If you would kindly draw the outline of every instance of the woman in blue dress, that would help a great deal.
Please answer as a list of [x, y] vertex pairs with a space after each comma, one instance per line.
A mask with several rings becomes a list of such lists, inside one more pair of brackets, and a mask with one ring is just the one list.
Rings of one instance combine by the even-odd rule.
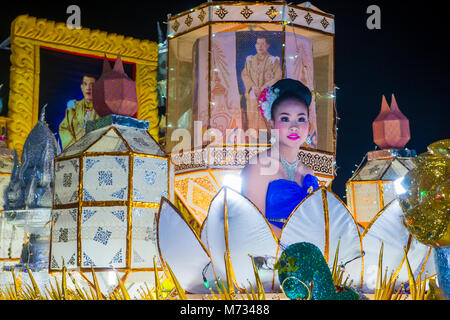
[[271, 148], [252, 158], [242, 172], [242, 194], [255, 204], [268, 220], [275, 234], [280, 237], [281, 230], [291, 213], [304, 198], [319, 187], [317, 179], [310, 168], [298, 160], [299, 147], [307, 140], [309, 129], [309, 108], [312, 99], [312, 95], [309, 89], [299, 81], [291, 79], [282, 79], [269, 88], [264, 90], [259, 99], [260, 111], [267, 121], [268, 127], [277, 137]]

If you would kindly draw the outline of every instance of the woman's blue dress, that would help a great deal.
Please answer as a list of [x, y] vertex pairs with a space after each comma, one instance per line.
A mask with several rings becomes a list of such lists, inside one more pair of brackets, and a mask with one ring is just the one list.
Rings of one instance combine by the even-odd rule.
[[318, 180], [314, 175], [307, 174], [303, 180], [303, 187], [294, 181], [283, 179], [276, 180], [271, 182], [268, 187], [266, 199], [266, 211], [265, 216], [270, 223], [280, 228], [282, 228], [292, 212], [298, 205], [301, 201], [315, 190], [319, 188]]

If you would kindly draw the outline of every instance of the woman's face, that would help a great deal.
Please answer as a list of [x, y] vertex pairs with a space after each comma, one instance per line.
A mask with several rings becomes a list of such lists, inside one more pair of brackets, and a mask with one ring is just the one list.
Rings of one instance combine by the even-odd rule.
[[308, 135], [309, 129], [308, 109], [306, 104], [295, 99], [288, 99], [280, 103], [273, 114], [273, 120], [270, 121], [273, 129], [279, 130], [279, 141], [280, 145], [284, 145], [298, 149], [306, 140]]

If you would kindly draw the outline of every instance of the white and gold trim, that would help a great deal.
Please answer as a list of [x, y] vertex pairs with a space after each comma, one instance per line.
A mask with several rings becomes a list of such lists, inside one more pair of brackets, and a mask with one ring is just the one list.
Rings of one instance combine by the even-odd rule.
[[287, 24], [305, 28], [327, 34], [334, 35], [335, 29], [334, 20], [334, 16], [323, 12], [308, 8], [279, 1], [256, 2], [244, 2], [219, 1], [215, 2], [209, 2], [201, 5], [188, 11], [172, 16], [168, 20], [168, 37], [173, 38], [207, 25], [213, 23], [237, 23], [252, 24], [269, 23], [286, 25]]

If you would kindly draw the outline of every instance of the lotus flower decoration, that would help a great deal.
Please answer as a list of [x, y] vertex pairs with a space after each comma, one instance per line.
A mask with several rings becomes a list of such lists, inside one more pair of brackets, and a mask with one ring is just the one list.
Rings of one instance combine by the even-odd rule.
[[[376, 215], [361, 235], [364, 253], [363, 284], [360, 286], [362, 291], [371, 293], [375, 291], [377, 281], [379, 257], [382, 243], [384, 247], [382, 256], [383, 266], [388, 269], [390, 273], [394, 272], [397, 278], [395, 288], [399, 289], [402, 283], [407, 283], [409, 280], [405, 255], [405, 250], [412, 271], [415, 277], [420, 273], [429, 277], [435, 276], [436, 272], [434, 257], [432, 253], [433, 249], [421, 243], [414, 238], [403, 224], [403, 220], [404, 214], [399, 204], [399, 200], [395, 199]], [[345, 268], [346, 273], [349, 274], [351, 279], [356, 279], [360, 273], [360, 263], [358, 259], [347, 264]]]
[[[280, 286], [274, 265], [284, 249], [293, 243], [304, 242], [312, 243], [321, 250], [328, 264], [332, 264], [338, 243], [340, 244], [339, 257], [340, 265], [360, 258], [359, 270], [362, 270], [362, 243], [357, 224], [346, 207], [335, 194], [323, 188], [318, 189], [302, 201], [292, 213], [283, 228], [279, 240], [275, 235], [265, 217], [251, 201], [232, 189], [224, 186], [211, 202], [208, 214], [198, 236], [176, 208], [166, 199], [162, 200], [157, 221], [157, 240], [161, 260], [169, 265], [183, 288], [190, 293], [210, 293], [204, 283], [213, 283], [215, 278], [222, 279], [227, 278], [226, 258], [231, 266], [233, 282], [236, 288], [241, 291], [256, 286], [252, 261], [249, 257], [251, 254], [257, 266], [260, 278], [266, 292], [278, 292]], [[357, 279], [356, 283], [361, 283], [363, 279]]]
[[210, 293], [209, 285], [213, 288], [215, 279], [227, 279], [226, 260], [231, 267], [233, 283], [240, 292], [256, 286], [251, 256], [257, 267], [260, 279], [266, 292], [280, 292], [280, 285], [275, 264], [280, 257], [284, 249], [295, 243], [305, 242], [313, 244], [319, 248], [330, 268], [334, 260], [339, 245], [338, 263], [352, 282], [352, 287], [371, 294], [374, 290], [381, 242], [385, 245], [383, 266], [392, 271], [397, 271], [397, 288], [408, 279], [404, 256], [404, 248], [408, 251], [408, 259], [414, 273], [427, 271], [430, 276], [434, 274], [434, 265], [428, 248], [412, 238], [402, 223], [402, 211], [396, 199], [377, 215], [362, 235], [353, 217], [343, 202], [333, 193], [323, 187], [316, 190], [301, 202], [291, 214], [284, 226], [278, 239], [264, 216], [251, 201], [232, 189], [224, 186], [211, 202], [208, 214], [198, 235], [190, 226], [178, 209], [166, 199], [162, 199], [157, 222], [157, 238], [159, 253], [163, 265], [168, 264], [184, 289], [190, 293], [205, 294]]

